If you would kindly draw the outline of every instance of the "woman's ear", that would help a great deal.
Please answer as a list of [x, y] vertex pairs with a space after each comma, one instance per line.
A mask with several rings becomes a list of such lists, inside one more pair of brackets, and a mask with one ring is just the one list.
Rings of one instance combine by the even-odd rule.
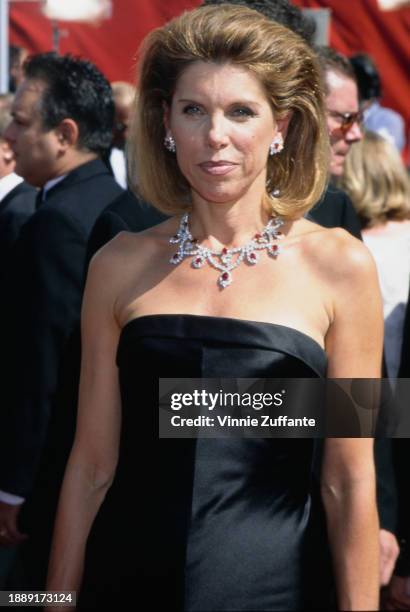
[[290, 111], [281, 119], [276, 120], [277, 131], [280, 132], [284, 140], [285, 140], [288, 129], [291, 119], [293, 115], [293, 111]]

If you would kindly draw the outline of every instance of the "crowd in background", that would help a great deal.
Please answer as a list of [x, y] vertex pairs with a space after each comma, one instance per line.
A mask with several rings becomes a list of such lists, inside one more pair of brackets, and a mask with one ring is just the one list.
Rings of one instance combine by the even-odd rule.
[[[11, 48], [10, 93], [0, 96], [0, 267], [2, 293], [0, 321], [3, 351], [0, 462], [0, 588], [44, 590], [53, 523], [61, 480], [74, 433], [80, 358], [80, 309], [87, 267], [95, 252], [122, 230], [141, 231], [167, 218], [137, 195], [139, 172], [127, 173], [127, 140], [136, 98], [136, 87], [126, 82], [109, 83], [97, 68], [85, 60], [48, 53], [30, 57], [24, 49]], [[327, 227], [341, 227], [364, 242], [376, 261], [383, 301], [385, 325], [384, 350], [384, 375], [392, 380], [410, 377], [410, 313], [408, 307], [410, 280], [410, 179], [400, 156], [405, 144], [404, 122], [398, 113], [381, 105], [382, 91], [378, 71], [371, 57], [360, 53], [349, 59], [327, 47], [315, 47], [322, 70], [331, 153], [329, 182], [323, 196], [307, 217]], [[410, 515], [403, 475], [410, 450], [407, 439], [377, 441], [376, 450], [381, 557], [380, 582], [385, 609], [410, 609]], [[277, 15], [272, 2], [237, 0], [232, 3], [248, 5], [291, 28], [313, 46], [314, 24], [284, 0]], [[224, 4], [223, 0], [205, 0], [204, 5]]]

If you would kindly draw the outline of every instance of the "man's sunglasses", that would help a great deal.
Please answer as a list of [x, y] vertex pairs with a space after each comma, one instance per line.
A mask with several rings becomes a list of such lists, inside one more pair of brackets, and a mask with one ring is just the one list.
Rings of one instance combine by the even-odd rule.
[[363, 121], [363, 115], [362, 111], [351, 113], [343, 113], [336, 111], [328, 110], [327, 112], [329, 116], [333, 117], [338, 120], [339, 126], [334, 129], [339, 129], [343, 134], [347, 133], [355, 123], [361, 125]]

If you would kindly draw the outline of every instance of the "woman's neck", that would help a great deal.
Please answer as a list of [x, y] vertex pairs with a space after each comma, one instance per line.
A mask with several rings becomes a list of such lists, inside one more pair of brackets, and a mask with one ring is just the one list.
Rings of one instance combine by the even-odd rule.
[[217, 250], [223, 247], [233, 248], [242, 245], [252, 239], [256, 233], [260, 232], [269, 221], [270, 215], [263, 203], [264, 197], [262, 194], [259, 198], [246, 198], [233, 202], [208, 202], [197, 196], [194, 199], [192, 211], [189, 216], [189, 225], [192, 236], [210, 248]]

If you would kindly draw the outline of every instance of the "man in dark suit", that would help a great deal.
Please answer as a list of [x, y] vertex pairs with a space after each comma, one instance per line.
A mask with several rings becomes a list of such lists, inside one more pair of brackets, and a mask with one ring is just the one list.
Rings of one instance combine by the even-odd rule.
[[106, 206], [122, 192], [101, 160], [111, 145], [114, 110], [111, 88], [108, 82], [95, 66], [83, 60], [49, 53], [32, 57], [25, 65], [25, 77], [16, 94], [12, 109], [12, 121], [5, 134], [16, 159], [16, 171], [31, 184], [40, 188], [38, 209], [23, 227], [15, 247], [2, 299], [0, 320], [3, 354], [6, 358], [3, 369], [2, 391], [0, 457], [0, 545], [13, 545], [25, 539], [16, 522], [23, 502], [32, 491], [46, 438], [50, 416], [59, 411], [59, 390], [62, 364], [70, 336], [80, 317], [87, 240], [96, 219]]
[[14, 171], [15, 167], [14, 155], [8, 143], [3, 136], [6, 129], [11, 120], [10, 110], [11, 102], [3, 104], [0, 96], [0, 282], [2, 286], [5, 272], [8, 268], [11, 249], [15, 242], [23, 225], [35, 210], [36, 190], [23, 181]]

